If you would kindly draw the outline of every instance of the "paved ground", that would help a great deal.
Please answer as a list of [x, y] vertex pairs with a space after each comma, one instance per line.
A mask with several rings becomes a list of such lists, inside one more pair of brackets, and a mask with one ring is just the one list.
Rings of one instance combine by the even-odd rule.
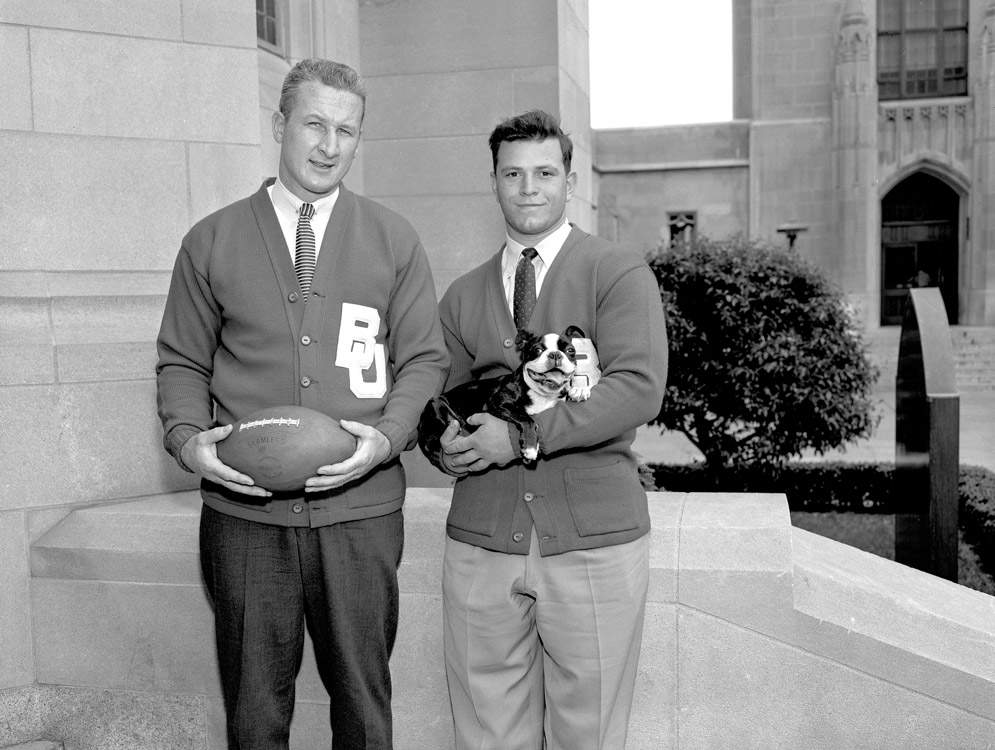
[[[987, 467], [995, 472], [995, 391], [966, 391], [960, 394], [960, 464]], [[825, 455], [826, 460], [893, 462], [895, 455], [895, 407], [894, 390], [875, 391], [876, 410], [881, 416], [876, 432], [872, 438], [847, 447], [844, 451], [836, 451]], [[639, 431], [634, 447], [646, 463], [684, 463], [700, 460], [701, 455], [682, 433], [660, 433], [659, 427], [644, 427]]]

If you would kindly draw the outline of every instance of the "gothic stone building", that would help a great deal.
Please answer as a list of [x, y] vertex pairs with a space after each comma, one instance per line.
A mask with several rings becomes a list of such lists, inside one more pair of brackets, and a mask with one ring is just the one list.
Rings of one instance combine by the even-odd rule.
[[[846, 292], [869, 328], [899, 324], [910, 285], [939, 286], [952, 325], [995, 326], [995, 3], [983, 0], [734, 0], [734, 122], [595, 133], [595, 153], [600, 233], [648, 250], [699, 232], [715, 239], [740, 234], [793, 247], [827, 272]], [[675, 107], [696, 92], [681, 89], [679, 71], [663, 71], [650, 95], [673, 97]]]

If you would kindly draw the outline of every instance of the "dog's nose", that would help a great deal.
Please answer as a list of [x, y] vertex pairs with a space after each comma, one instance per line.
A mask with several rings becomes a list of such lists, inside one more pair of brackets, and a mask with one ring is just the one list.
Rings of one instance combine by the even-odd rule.
[[562, 352], [556, 351], [552, 351], [549, 355], [550, 359], [555, 363], [558, 364], [562, 361], [563, 356]]

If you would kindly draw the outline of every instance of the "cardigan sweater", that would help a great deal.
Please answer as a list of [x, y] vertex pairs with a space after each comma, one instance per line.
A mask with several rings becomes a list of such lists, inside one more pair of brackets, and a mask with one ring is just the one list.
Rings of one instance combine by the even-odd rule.
[[[544, 278], [528, 328], [535, 333], [559, 332], [577, 324], [594, 342], [603, 373], [587, 402], [561, 402], [534, 417], [539, 428], [540, 454], [537, 463], [526, 466], [519, 460], [458, 478], [446, 529], [451, 538], [502, 553], [528, 554], [533, 526], [543, 555], [631, 542], [649, 531], [647, 497], [638, 477], [637, 460], [631, 448], [637, 428], [658, 415], [664, 393], [668, 359], [664, 316], [657, 281], [643, 259], [574, 227]], [[472, 379], [497, 377], [516, 370], [521, 360], [514, 346], [516, 329], [504, 295], [500, 253], [454, 282], [440, 301], [440, 313], [451, 360], [447, 389]]]
[[389, 438], [391, 456], [362, 478], [342, 488], [316, 493], [296, 492], [255, 499], [204, 480], [201, 489], [205, 503], [221, 512], [265, 523], [294, 526], [318, 526], [390, 513], [401, 507], [406, 486], [398, 455], [412, 445], [422, 407], [440, 389], [448, 359], [438, 319], [435, 292], [427, 257], [413, 228], [399, 215], [340, 186], [340, 193], [328, 222], [307, 301], [303, 300], [289, 250], [267, 191], [271, 178], [253, 195], [202, 219], [185, 235], [176, 261], [158, 339], [158, 405], [167, 450], [178, 460], [183, 443], [201, 431], [233, 422], [265, 406], [303, 405], [334, 417], [370, 424]]

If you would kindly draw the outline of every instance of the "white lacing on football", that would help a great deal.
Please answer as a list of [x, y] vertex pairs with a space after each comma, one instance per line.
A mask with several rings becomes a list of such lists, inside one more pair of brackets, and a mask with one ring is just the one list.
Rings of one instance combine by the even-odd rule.
[[240, 425], [239, 431], [257, 427], [274, 426], [281, 426], [300, 427], [301, 419], [279, 418], [270, 418], [248, 422]]

